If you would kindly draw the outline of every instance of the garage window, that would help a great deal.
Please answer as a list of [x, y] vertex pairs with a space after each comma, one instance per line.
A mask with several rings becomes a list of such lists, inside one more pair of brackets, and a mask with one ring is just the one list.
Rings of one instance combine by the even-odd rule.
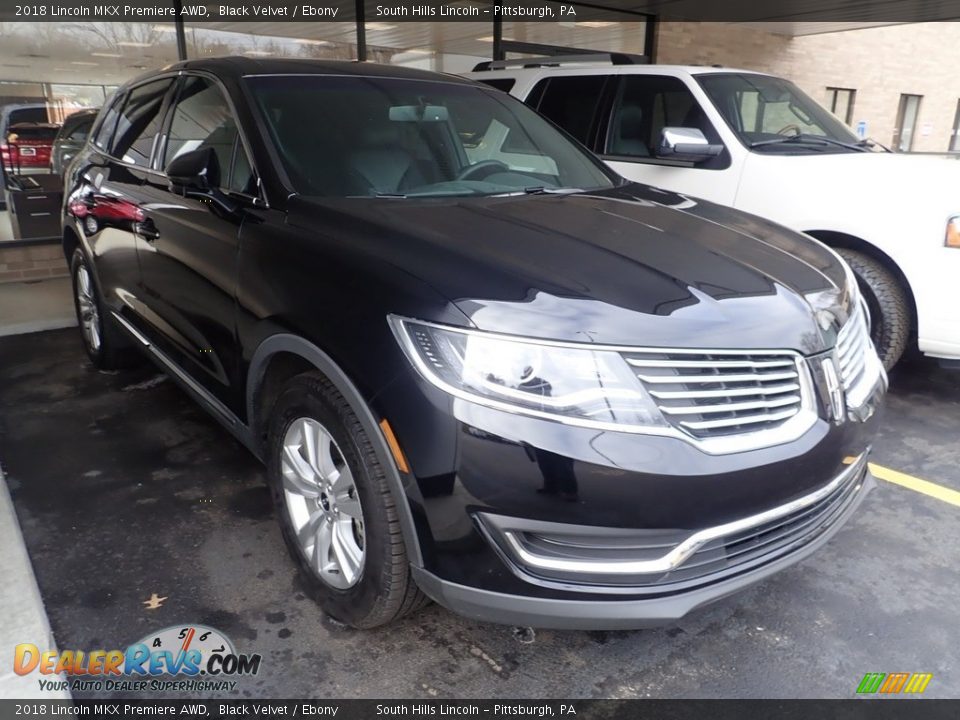
[[827, 87], [829, 107], [832, 113], [848, 125], [852, 123], [853, 112], [856, 94], [856, 90], [847, 88]]
[[919, 111], [922, 95], [902, 94], [900, 100], [897, 117], [897, 122], [892, 143], [896, 151], [903, 152], [908, 152], [912, 150]]
[[958, 100], [957, 106], [954, 119], [953, 126], [948, 149], [951, 152], [960, 152], [960, 100]]

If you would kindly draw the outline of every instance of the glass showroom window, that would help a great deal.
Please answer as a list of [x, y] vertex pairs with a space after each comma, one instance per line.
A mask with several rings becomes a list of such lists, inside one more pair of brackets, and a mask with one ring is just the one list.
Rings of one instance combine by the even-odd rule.
[[[319, 22], [295, 23], [277, 23], [285, 35], [259, 34], [211, 29], [202, 23], [185, 23], [185, 32], [187, 55], [191, 60], [217, 56], [238, 55], [254, 58], [291, 58], [353, 60], [357, 59], [356, 28], [354, 22]], [[378, 60], [371, 56], [370, 60]]]

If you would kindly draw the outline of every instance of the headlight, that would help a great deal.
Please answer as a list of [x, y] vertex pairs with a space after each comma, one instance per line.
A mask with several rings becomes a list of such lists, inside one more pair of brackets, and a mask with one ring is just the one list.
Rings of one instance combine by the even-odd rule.
[[581, 426], [639, 432], [645, 429], [668, 428], [667, 423], [623, 358], [616, 352], [554, 342], [529, 340], [390, 316], [390, 324], [406, 355], [425, 379], [453, 396], [507, 411], [552, 419]]
[[948, 219], [946, 228], [945, 241], [945, 246], [956, 248], [960, 248], [960, 215], [954, 215]]

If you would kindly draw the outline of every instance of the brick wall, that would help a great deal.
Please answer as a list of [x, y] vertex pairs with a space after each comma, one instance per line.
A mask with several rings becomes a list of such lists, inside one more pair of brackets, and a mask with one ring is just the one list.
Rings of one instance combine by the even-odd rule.
[[851, 124], [866, 120], [868, 135], [886, 146], [892, 143], [901, 93], [923, 95], [914, 138], [913, 151], [947, 152], [960, 92], [960, 22], [906, 24], [815, 35], [791, 37], [735, 24], [664, 21], [659, 26], [657, 62], [668, 64], [715, 64], [767, 72], [792, 79], [817, 101], [828, 106], [827, 87], [853, 88], [857, 91]]
[[5, 248], [0, 242], [0, 283], [64, 276], [69, 274], [60, 244], [50, 244]]

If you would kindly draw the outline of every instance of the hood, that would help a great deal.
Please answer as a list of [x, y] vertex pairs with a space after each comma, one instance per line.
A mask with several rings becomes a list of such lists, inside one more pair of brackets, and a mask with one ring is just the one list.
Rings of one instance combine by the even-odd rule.
[[834, 253], [810, 238], [737, 211], [644, 186], [630, 185], [598, 193], [431, 200], [401, 199], [291, 199], [288, 221], [337, 244], [336, 251], [371, 254], [423, 280], [457, 306], [478, 329], [547, 339], [633, 346], [782, 349], [813, 353], [832, 346], [832, 337], [824, 338], [813, 306], [845, 315], [845, 273]]

